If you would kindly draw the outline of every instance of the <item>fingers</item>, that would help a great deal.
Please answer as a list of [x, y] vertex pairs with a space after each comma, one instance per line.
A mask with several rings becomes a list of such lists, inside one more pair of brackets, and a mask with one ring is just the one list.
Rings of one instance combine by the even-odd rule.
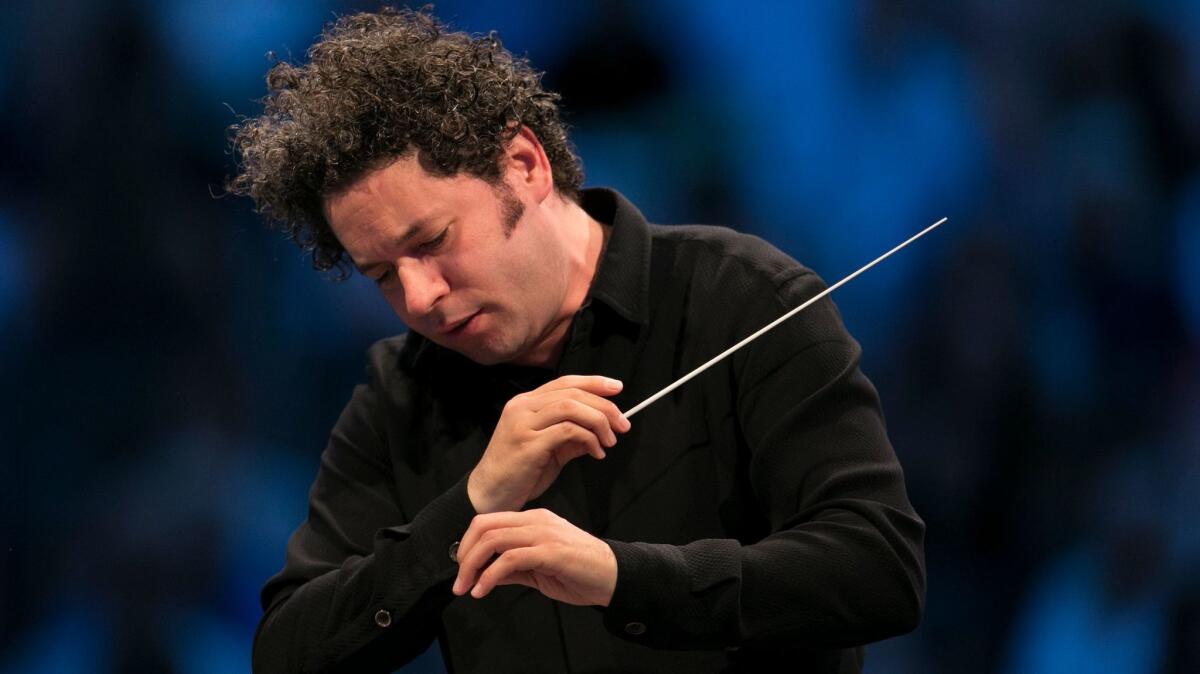
[[[492, 579], [488, 592], [495, 587], [503, 585], [523, 585], [539, 591], [543, 586], [538, 581], [536, 574], [530, 571], [513, 571], [503, 577]], [[477, 595], [474, 588], [471, 593], [474, 598], [481, 598], [487, 594], [481, 589]]]
[[[617, 438], [606, 416], [592, 407], [573, 400], [559, 400], [537, 411], [532, 422], [533, 429], [541, 431], [548, 430], [555, 426], [566, 423], [586, 431], [605, 447], [610, 447], [616, 444]], [[563, 438], [567, 433], [561, 429], [556, 429], [552, 439]], [[572, 437], [563, 439], [576, 439]]]
[[552, 538], [555, 533], [548, 528], [559, 516], [543, 509], [521, 512], [501, 512], [476, 516], [459, 544], [458, 551], [459, 572], [452, 590], [456, 594], [461, 595], [474, 584], [477, 573], [494, 555], [516, 547], [526, 547]]
[[[579, 418], [603, 418], [605, 425], [618, 432], [626, 432], [630, 427], [630, 422], [621, 413], [618, 407], [611, 401], [583, 389], [569, 388], [550, 391], [538, 391], [530, 392], [528, 401], [532, 410], [546, 419], [546, 425], [568, 419], [580, 423]], [[596, 417], [586, 410], [598, 412], [602, 417]]]
[[565, 389], [578, 389], [605, 396], [617, 394], [623, 387], [623, 383], [618, 380], [606, 377], [593, 375], [566, 375], [551, 381], [534, 390], [530, 393], [541, 393]]
[[614, 404], [603, 397], [614, 395], [622, 390], [624, 384], [618, 380], [600, 376], [568, 375], [558, 378], [534, 390], [524, 394], [536, 410], [545, 405], [566, 397], [586, 404], [606, 414], [614, 426], [619, 428], [628, 424]]
[[[550, 437], [551, 444], [559, 465], [561, 466], [578, 457], [586, 454], [598, 459], [604, 459], [606, 454], [598, 438], [593, 432], [570, 422], [563, 422], [545, 430], [545, 434]], [[614, 438], [611, 444], [616, 444]]]
[[476, 578], [481, 574], [496, 555], [501, 555], [512, 550], [531, 547], [548, 537], [544, 527], [528, 526], [522, 527], [496, 529], [483, 534], [478, 541], [465, 555], [460, 555], [459, 573], [451, 590], [460, 596], [478, 582]]
[[500, 512], [476, 515], [459, 543], [457, 555], [461, 569], [462, 564], [481, 537], [490, 531], [498, 529], [511, 528], [534, 524], [542, 524], [557, 516], [547, 510], [540, 509], [517, 512]]
[[499, 585], [521, 584], [531, 587], [550, 599], [576, 605], [608, 606], [615, 589], [618, 568], [615, 556], [608, 544], [548, 510], [540, 509], [532, 511], [495, 513], [476, 516], [460, 544], [459, 551], [460, 568], [452, 589], [459, 597], [469, 592], [473, 598], [483, 598]]
[[471, 596], [478, 599], [485, 596], [499, 584], [521, 584], [537, 588], [534, 577], [544, 571], [552, 553], [544, 547], [521, 547], [503, 552], [480, 576], [471, 591]]

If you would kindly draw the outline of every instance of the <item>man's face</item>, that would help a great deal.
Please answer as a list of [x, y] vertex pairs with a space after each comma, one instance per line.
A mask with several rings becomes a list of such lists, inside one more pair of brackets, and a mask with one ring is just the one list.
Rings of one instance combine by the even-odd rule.
[[519, 195], [502, 183], [498, 187], [472, 176], [433, 177], [411, 155], [369, 174], [325, 202], [326, 219], [358, 269], [377, 284], [394, 311], [414, 331], [481, 364], [510, 362], [534, 365], [570, 312], [563, 307], [568, 285], [563, 250], [549, 223], [528, 210]]

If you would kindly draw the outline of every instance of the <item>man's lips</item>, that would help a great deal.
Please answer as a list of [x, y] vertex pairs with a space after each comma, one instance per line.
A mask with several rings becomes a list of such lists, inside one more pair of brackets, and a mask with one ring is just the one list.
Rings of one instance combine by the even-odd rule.
[[480, 313], [477, 311], [462, 318], [456, 321], [444, 323], [438, 330], [439, 334], [447, 335], [452, 334], [462, 329], [470, 320]]

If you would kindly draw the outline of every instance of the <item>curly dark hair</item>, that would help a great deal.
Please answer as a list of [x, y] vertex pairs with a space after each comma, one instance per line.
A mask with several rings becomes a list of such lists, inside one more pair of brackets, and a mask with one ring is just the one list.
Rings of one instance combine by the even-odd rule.
[[541, 142], [551, 165], [556, 192], [576, 201], [582, 180], [582, 166], [571, 146], [558, 108], [559, 94], [542, 90], [540, 73], [505, 49], [494, 33], [478, 36], [450, 31], [427, 11], [386, 9], [342, 17], [326, 26], [320, 38], [307, 52], [308, 63], [297, 66], [280, 61], [269, 70], [263, 114], [230, 127], [233, 149], [240, 158], [239, 173], [227, 183], [228, 192], [253, 198], [257, 210], [312, 256], [313, 267], [321, 271], [336, 269], [338, 279], [349, 274], [345, 251], [326, 222], [322, 209], [323, 200], [347, 187], [372, 170], [414, 153], [426, 171], [443, 177], [465, 172], [497, 185], [500, 181], [499, 158], [521, 126], [529, 128]]

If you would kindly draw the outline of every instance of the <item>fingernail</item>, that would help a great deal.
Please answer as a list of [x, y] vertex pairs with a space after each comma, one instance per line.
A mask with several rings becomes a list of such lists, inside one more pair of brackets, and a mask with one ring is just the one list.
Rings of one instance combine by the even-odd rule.
[[631, 423], [628, 418], [623, 415], [620, 416], [621, 421], [622, 431], [628, 431], [631, 427]]
[[477, 599], [482, 597], [482, 592], [478, 584], [471, 591], [471, 596]]
[[607, 388], [614, 391], [618, 391], [622, 389], [623, 385], [621, 381], [615, 379], [609, 378], [605, 378], [604, 383]]

